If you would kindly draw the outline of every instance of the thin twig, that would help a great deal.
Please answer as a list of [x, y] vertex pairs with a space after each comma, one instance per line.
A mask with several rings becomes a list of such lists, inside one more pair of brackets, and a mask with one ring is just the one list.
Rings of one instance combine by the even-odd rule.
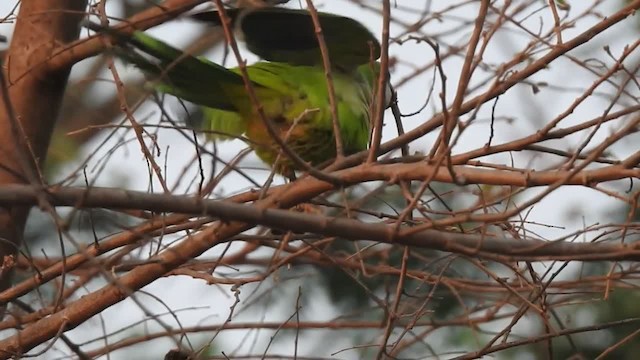
[[316, 34], [322, 57], [323, 65], [325, 72], [325, 76], [329, 98], [333, 130], [335, 139], [336, 153], [336, 159], [341, 159], [344, 155], [344, 148], [340, 123], [340, 120], [338, 116], [336, 95], [333, 81], [332, 70], [330, 59], [330, 55], [325, 41], [317, 11], [311, 0], [306, 0], [307, 5], [314, 24]]

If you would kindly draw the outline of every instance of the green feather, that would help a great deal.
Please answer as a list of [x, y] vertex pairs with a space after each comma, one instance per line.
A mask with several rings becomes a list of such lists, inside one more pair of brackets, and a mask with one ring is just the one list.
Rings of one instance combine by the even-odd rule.
[[238, 112], [227, 111], [203, 106], [202, 109], [203, 123], [201, 127], [207, 134], [210, 139], [222, 140], [223, 141], [236, 139], [242, 136], [247, 130], [247, 119], [242, 117]]
[[[297, 168], [294, 163], [281, 153], [281, 149], [267, 131], [264, 122], [268, 121], [288, 146], [307, 162], [318, 165], [336, 156], [332, 117], [325, 71], [321, 66], [296, 65], [286, 62], [261, 62], [246, 67], [249, 78], [266, 119], [261, 118], [247, 93], [245, 84], [238, 68], [228, 69], [201, 57], [192, 56], [141, 32], [126, 34], [92, 25], [92, 29], [107, 33], [117, 40], [116, 54], [139, 68], [149, 76], [158, 91], [170, 94], [202, 106], [203, 110], [202, 130], [206, 131], [209, 138], [224, 140], [245, 135], [250, 145], [261, 159], [274, 167], [277, 172], [290, 176]], [[365, 150], [368, 144], [370, 123], [370, 105], [379, 72], [379, 64], [363, 60], [363, 64], [357, 67], [332, 70], [341, 137], [347, 154]]]

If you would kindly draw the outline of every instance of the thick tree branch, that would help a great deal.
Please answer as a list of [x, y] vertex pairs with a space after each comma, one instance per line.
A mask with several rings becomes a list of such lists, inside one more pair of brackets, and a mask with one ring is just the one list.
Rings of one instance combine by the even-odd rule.
[[[206, 200], [199, 197], [167, 195], [105, 188], [82, 189], [65, 187], [52, 189], [49, 193], [48, 201], [57, 206], [73, 206], [85, 208], [100, 208], [121, 209], [134, 208], [157, 212], [171, 212], [185, 214], [213, 216], [226, 222], [239, 221], [247, 223], [246, 227], [261, 225], [297, 232], [309, 232], [332, 236], [338, 236], [354, 240], [370, 240], [393, 244], [401, 244], [446, 251], [505, 261], [538, 260], [623, 260], [640, 259], [640, 249], [622, 244], [549, 242], [532, 238], [524, 239], [515, 239], [502, 236], [469, 234], [431, 230], [414, 232], [407, 228], [402, 228], [395, 234], [393, 226], [382, 224], [368, 223], [346, 218], [335, 218], [277, 209], [266, 209], [251, 205], [244, 205], [221, 200]], [[36, 204], [38, 191], [28, 186], [10, 185], [0, 190], [0, 203]], [[292, 197], [282, 197], [280, 204], [291, 205]]]
[[[39, 169], [44, 161], [67, 82], [71, 64], [52, 70], [43, 65], [50, 56], [62, 45], [70, 42], [77, 38], [79, 33], [79, 23], [86, 5], [86, 0], [31, 0], [22, 2], [17, 20], [13, 39], [3, 64], [3, 94], [0, 104], [0, 184], [35, 182], [39, 182]], [[8, 261], [21, 243], [22, 234], [29, 207], [8, 205], [0, 211], [0, 237], [3, 241], [0, 245], [0, 262]], [[1, 271], [0, 276], [0, 288], [6, 288], [9, 283], [9, 271]]]

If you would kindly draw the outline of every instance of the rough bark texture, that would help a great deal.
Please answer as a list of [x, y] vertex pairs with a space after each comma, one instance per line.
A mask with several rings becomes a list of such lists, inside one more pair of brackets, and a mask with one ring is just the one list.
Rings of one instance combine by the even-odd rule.
[[[86, 5], [86, 0], [22, 0], [12, 42], [3, 62], [4, 85], [1, 90], [5, 92], [0, 100], [0, 186], [11, 183], [41, 182], [39, 178], [33, 176], [44, 160], [59, 110], [69, 74], [70, 68], [51, 70], [47, 67], [47, 60], [61, 47], [79, 37], [79, 23], [82, 18]], [[4, 289], [10, 285], [10, 272], [13, 256], [20, 245], [29, 208], [15, 206], [0, 208], [0, 261], [2, 265], [0, 273], [0, 289]]]

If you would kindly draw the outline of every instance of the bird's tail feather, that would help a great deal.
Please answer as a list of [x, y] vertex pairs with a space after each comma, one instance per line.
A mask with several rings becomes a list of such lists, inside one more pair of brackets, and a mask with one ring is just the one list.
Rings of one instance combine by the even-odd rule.
[[204, 106], [226, 110], [236, 110], [225, 94], [229, 86], [243, 86], [242, 77], [226, 68], [202, 58], [188, 54], [142, 32], [136, 31], [130, 34], [111, 27], [107, 27], [88, 21], [84, 26], [98, 33], [106, 34], [113, 38], [117, 44], [113, 51], [119, 58], [138, 67], [155, 81], [157, 90], [174, 95], [188, 101]]

